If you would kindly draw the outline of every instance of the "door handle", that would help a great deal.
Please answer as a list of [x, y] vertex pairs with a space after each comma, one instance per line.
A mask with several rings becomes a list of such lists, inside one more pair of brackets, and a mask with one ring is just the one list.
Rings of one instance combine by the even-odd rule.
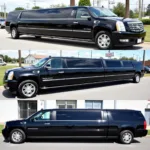
[[73, 22], [73, 24], [78, 24], [80, 22]]
[[65, 71], [60, 71], [57, 73], [63, 74], [64, 72]]
[[44, 123], [44, 125], [50, 125], [50, 123]]

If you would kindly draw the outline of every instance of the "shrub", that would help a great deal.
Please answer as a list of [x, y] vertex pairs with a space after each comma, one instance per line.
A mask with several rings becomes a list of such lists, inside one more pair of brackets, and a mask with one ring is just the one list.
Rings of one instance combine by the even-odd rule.
[[150, 25], [150, 19], [143, 19], [140, 21], [142, 21], [144, 25]]

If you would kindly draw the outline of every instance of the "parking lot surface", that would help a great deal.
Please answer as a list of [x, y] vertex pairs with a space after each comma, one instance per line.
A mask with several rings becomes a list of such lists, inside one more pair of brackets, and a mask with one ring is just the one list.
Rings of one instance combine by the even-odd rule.
[[[5, 29], [0, 29], [0, 49], [3, 50], [39, 50], [83, 50], [81, 49], [87, 50], [91, 50], [95, 49], [96, 50], [98, 49], [95, 45], [94, 43], [74, 41], [64, 40], [58, 40], [46, 37], [47, 38], [37, 39], [33, 38], [35, 37], [29, 36], [21, 36], [20, 39], [14, 40], [15, 39], [11, 39], [11, 35], [7, 33]], [[122, 49], [136, 50], [139, 49], [150, 49], [150, 47], [149, 43], [146, 43], [132, 47], [125, 48], [121, 48]], [[117, 49], [121, 49], [119, 48], [117, 48]]]
[[3, 150], [28, 150], [26, 149], [39, 150], [43, 149], [46, 150], [84, 150], [149, 150], [149, 142], [150, 138], [149, 137], [136, 139], [133, 143], [129, 145], [125, 145], [117, 143], [113, 141], [101, 141], [93, 139], [91, 140], [66, 140], [61, 141], [57, 140], [43, 141], [33, 141], [27, 142], [23, 144], [17, 144], [19, 145], [7, 143], [3, 142], [3, 138], [1, 136], [0, 138], [0, 149]]

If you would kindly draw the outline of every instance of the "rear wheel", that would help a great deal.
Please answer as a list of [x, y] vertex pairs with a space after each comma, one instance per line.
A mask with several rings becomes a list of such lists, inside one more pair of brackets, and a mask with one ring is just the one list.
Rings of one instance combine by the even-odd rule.
[[140, 81], [140, 77], [141, 79], [140, 74], [135, 74], [134, 78], [133, 79], [134, 84], [135, 83], [139, 83]]
[[38, 91], [38, 85], [35, 81], [31, 80], [24, 80], [26, 81], [22, 81], [19, 85], [18, 90], [19, 95], [22, 97], [26, 98], [30, 98], [36, 96], [36, 95]]
[[11, 37], [14, 39], [18, 39], [19, 37], [19, 33], [16, 27], [12, 27], [11, 32]]
[[111, 34], [107, 31], [101, 31], [99, 32], [98, 32], [95, 38], [95, 42], [99, 49], [111, 49], [113, 47], [112, 44], [112, 39]]
[[25, 142], [26, 137], [24, 131], [20, 129], [15, 129], [11, 131], [10, 136], [10, 142], [15, 144], [19, 144]]
[[132, 132], [129, 130], [125, 130], [121, 132], [120, 135], [120, 142], [123, 144], [131, 144], [133, 140], [134, 137]]

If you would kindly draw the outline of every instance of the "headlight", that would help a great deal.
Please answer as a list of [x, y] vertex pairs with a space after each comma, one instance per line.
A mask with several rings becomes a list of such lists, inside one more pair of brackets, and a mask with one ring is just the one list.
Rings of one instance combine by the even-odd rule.
[[119, 21], [117, 21], [116, 24], [117, 31], [126, 31], [125, 27], [123, 22]]
[[12, 70], [8, 75], [7, 81], [8, 80], [13, 80], [14, 74], [14, 72]]

